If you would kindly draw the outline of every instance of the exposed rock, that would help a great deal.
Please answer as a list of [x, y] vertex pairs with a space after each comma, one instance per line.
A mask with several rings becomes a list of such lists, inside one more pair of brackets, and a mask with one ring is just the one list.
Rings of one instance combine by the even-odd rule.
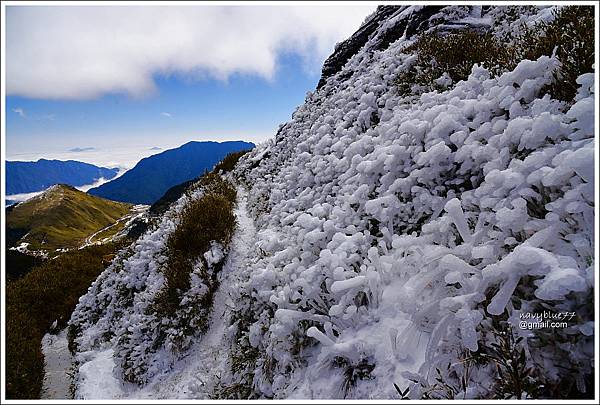
[[346, 62], [362, 48], [369, 39], [377, 30], [380, 24], [388, 19], [393, 14], [404, 10], [408, 6], [389, 6], [379, 6], [377, 9], [350, 38], [342, 42], [337, 45], [333, 54], [328, 57], [323, 66], [321, 78], [318, 84], [317, 88], [322, 87], [325, 83], [326, 79], [339, 72]]
[[[323, 86], [328, 78], [339, 72], [350, 58], [358, 52], [369, 40], [374, 35], [379, 36], [370, 49], [374, 51], [386, 49], [390, 44], [403, 36], [410, 37], [427, 29], [426, 24], [430, 18], [441, 10], [443, 6], [431, 6], [427, 7], [415, 6], [391, 6], [385, 5], [378, 8], [350, 38], [338, 44], [334, 52], [324, 63], [321, 78], [318, 84], [317, 90]], [[389, 25], [383, 29], [379, 29], [382, 24]]]
[[[471, 29], [479, 31], [486, 31], [490, 25], [481, 17], [489, 11], [489, 7], [467, 6], [454, 6], [450, 7], [436, 6], [379, 6], [376, 10], [350, 38], [338, 44], [334, 52], [324, 63], [320, 80], [317, 86], [317, 90], [326, 84], [327, 79], [340, 72], [348, 60], [365, 46], [369, 47], [368, 52], [382, 51], [388, 48], [390, 44], [403, 37], [408, 39], [419, 33], [425, 32], [433, 27], [440, 31], [451, 31], [457, 29]], [[342, 79], [348, 78], [351, 72], [347, 72]]]

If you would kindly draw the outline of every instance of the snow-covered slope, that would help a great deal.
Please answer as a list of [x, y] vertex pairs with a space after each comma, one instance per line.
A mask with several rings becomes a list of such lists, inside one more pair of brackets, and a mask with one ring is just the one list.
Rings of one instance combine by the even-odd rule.
[[[521, 24], [552, 19], [549, 9], [530, 9], [510, 24], [497, 25], [498, 11], [452, 6], [435, 13], [420, 7], [403, 7], [374, 14], [365, 24], [371, 32], [353, 38], [363, 44], [341, 44], [337, 50], [359, 49], [336, 67], [334, 57], [317, 91], [311, 93], [274, 138], [243, 157], [230, 178], [248, 189], [248, 208], [256, 227], [254, 247], [244, 249], [228, 288], [233, 297], [215, 294], [218, 300], [228, 299], [231, 317], [210, 317], [213, 332], [217, 322], [226, 322], [220, 356], [218, 381], [210, 380], [211, 392], [173, 390], [173, 397], [280, 398], [401, 398], [397, 387], [411, 398], [449, 397], [460, 398], [496, 397], [508, 394], [502, 383], [516, 377], [522, 384], [519, 397], [550, 395], [548, 387], [574, 381], [580, 392], [593, 373], [594, 203], [594, 74], [583, 74], [576, 80], [580, 88], [572, 104], [554, 99], [544, 92], [560, 62], [552, 54], [519, 62], [515, 69], [494, 77], [486, 68], [474, 65], [468, 78], [455, 84], [441, 77], [439, 90], [408, 96], [398, 91], [397, 78], [414, 65], [415, 55], [405, 51], [414, 39], [406, 29], [425, 30], [432, 24], [450, 30], [465, 28], [511, 30]], [[171, 344], [180, 331], [170, 327], [166, 341], [153, 338], [156, 325], [173, 320], [154, 319], [146, 308], [164, 281], [159, 269], [166, 235], [176, 227], [168, 212], [160, 225], [145, 235], [104, 273], [81, 300], [72, 318], [82, 370], [97, 356], [113, 353], [109, 371], [117, 380], [128, 379], [140, 384], [126, 386], [127, 397], [143, 396], [165, 382], [207, 361], [198, 346], [214, 344], [214, 335], [191, 334], [176, 351]], [[563, 327], [538, 329], [519, 326], [523, 318], [544, 311], [574, 314]], [[183, 196], [169, 212], [181, 210], [195, 196]], [[194, 308], [194, 295], [203, 293], [201, 284], [184, 294]], [[80, 379], [80, 396], [87, 397], [85, 379]]]
[[[414, 57], [401, 52], [407, 43], [400, 39], [381, 52], [369, 50], [386, 31], [382, 29], [295, 112], [292, 121], [281, 127], [275, 140], [251, 152], [238, 167], [239, 176], [251, 187], [250, 206], [256, 217], [263, 256], [256, 263], [241, 296], [256, 320], [247, 327], [250, 346], [259, 348], [253, 384], [260, 395], [280, 397], [321, 397], [398, 398], [394, 382], [403, 389], [411, 385], [409, 378], [434, 380], [436, 366], [451, 380], [461, 378], [464, 368], [459, 360], [494, 342], [492, 317], [508, 313], [516, 334], [524, 337], [527, 362], [544, 381], [555, 382], [566, 374], [559, 367], [574, 367], [573, 377], [581, 380], [591, 372], [593, 353], [593, 317], [590, 299], [594, 281], [594, 74], [579, 77], [580, 91], [572, 107], [541, 94], [558, 62], [549, 56], [523, 61], [512, 71], [495, 78], [483, 67], [474, 66], [468, 79], [443, 92], [430, 92], [409, 100], [398, 95], [393, 81]], [[557, 342], [549, 343], [533, 331], [518, 329], [519, 314], [544, 310], [577, 312], [567, 329], [555, 330]], [[493, 363], [473, 375], [466, 397], [492, 396]], [[402, 17], [401, 12], [383, 23], [382, 27]], [[419, 398], [421, 389], [415, 386], [410, 397]], [[544, 10], [530, 20], [549, 14]], [[348, 384], [356, 386], [343, 393]]]

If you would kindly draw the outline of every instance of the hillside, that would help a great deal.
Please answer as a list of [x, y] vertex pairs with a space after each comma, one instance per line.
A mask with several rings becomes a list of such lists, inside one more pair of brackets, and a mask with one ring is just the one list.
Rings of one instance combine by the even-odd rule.
[[205, 174], [182, 193], [135, 243], [123, 249], [80, 299], [68, 323], [69, 347], [73, 350], [76, 370], [73, 382], [77, 399], [475, 399], [592, 398], [594, 394], [594, 279], [595, 137], [594, 20], [592, 7], [388, 6], [379, 7], [347, 41], [341, 43], [325, 63], [320, 83], [272, 139], [240, 157], [233, 171]]
[[90, 164], [71, 160], [65, 161], [41, 159], [35, 162], [6, 161], [6, 195], [36, 192], [41, 191], [55, 184], [63, 184], [70, 185], [75, 187], [92, 184], [102, 178], [107, 180], [115, 177], [119, 170], [100, 167]]
[[7, 213], [6, 220], [7, 246], [15, 246], [28, 251], [37, 251], [50, 252], [56, 249], [76, 248], [83, 244], [89, 236], [118, 221], [127, 215], [132, 210], [132, 205], [111, 201], [93, 196], [66, 185], [55, 185], [36, 197], [17, 205]]
[[171, 187], [197, 177], [207, 171], [212, 170], [213, 166], [229, 153], [253, 148], [255, 144], [239, 141], [232, 141], [228, 142], [189, 142], [178, 148], [165, 151], [143, 159], [133, 168], [118, 178], [88, 191], [90, 194], [113, 200], [139, 204], [152, 204], [157, 200]]

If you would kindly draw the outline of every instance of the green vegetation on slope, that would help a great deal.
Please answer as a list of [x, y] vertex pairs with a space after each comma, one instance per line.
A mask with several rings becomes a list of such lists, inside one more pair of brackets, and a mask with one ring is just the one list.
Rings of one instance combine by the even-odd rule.
[[164, 271], [166, 282], [165, 287], [157, 298], [157, 308], [158, 312], [168, 316], [174, 314], [180, 304], [180, 294], [189, 289], [189, 277], [199, 256], [210, 249], [211, 240], [226, 246], [229, 242], [235, 227], [235, 217], [233, 213], [233, 208], [236, 197], [236, 192], [232, 185], [219, 175], [210, 173], [203, 176], [198, 185], [205, 190], [203, 196], [187, 205], [181, 212], [177, 228], [170, 236], [167, 242], [167, 249], [168, 261]]
[[232, 171], [237, 163], [241, 157], [251, 151], [249, 150], [243, 150], [238, 152], [233, 152], [226, 155], [224, 159], [217, 164], [213, 170], [213, 173], [218, 173], [219, 171], [228, 172]]
[[47, 261], [22, 278], [6, 285], [6, 394], [8, 399], [32, 399], [39, 398], [44, 374], [44, 360], [41, 348], [41, 339], [56, 319], [58, 328], [64, 328], [80, 297], [84, 293], [95, 278], [104, 270], [103, 257], [115, 253], [122, 245], [111, 243], [110, 244], [90, 246], [84, 249], [68, 252], [53, 260]]
[[129, 212], [131, 205], [112, 201], [90, 195], [65, 185], [57, 185], [36, 197], [18, 205], [7, 214], [6, 221], [7, 233], [23, 235], [18, 241], [29, 243], [28, 249], [49, 251], [60, 248], [77, 248], [83, 243], [86, 237], [115, 222]]

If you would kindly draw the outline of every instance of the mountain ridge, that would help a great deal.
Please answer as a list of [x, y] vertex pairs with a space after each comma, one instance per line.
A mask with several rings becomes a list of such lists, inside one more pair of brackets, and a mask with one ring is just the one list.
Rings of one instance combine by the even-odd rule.
[[112, 201], [90, 195], [71, 186], [59, 184], [52, 186], [42, 193], [26, 201], [13, 206], [6, 214], [7, 247], [13, 246], [28, 252], [35, 252], [40, 251], [46, 253], [59, 249], [70, 249], [79, 247], [84, 242], [86, 237], [116, 222], [130, 212], [132, 205]]
[[205, 171], [209, 170], [229, 153], [247, 149], [252, 149], [255, 145], [249, 142], [239, 141], [213, 142], [191, 141], [179, 147], [164, 151], [141, 160], [131, 169], [117, 179], [87, 191], [90, 194], [118, 201], [140, 204], [152, 204], [157, 200], [171, 187], [199, 176]]

